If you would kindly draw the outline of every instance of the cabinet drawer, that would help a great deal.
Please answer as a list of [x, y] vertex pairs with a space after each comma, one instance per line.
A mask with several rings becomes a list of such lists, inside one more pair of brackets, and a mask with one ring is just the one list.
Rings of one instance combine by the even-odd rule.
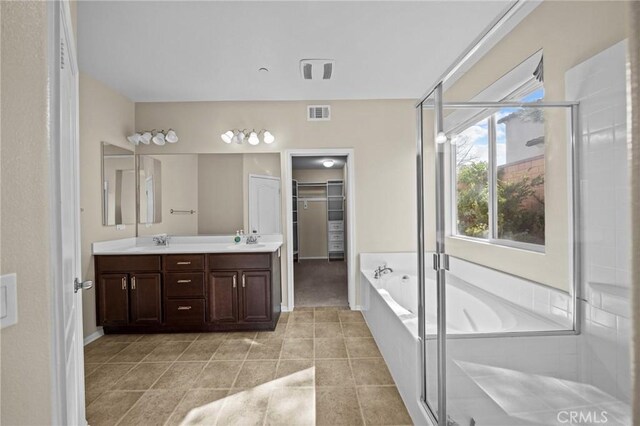
[[193, 273], [185, 272], [179, 273], [165, 273], [165, 293], [168, 298], [176, 297], [204, 297], [204, 273], [200, 272]]
[[176, 271], [199, 270], [204, 270], [204, 255], [200, 254], [178, 254], [174, 255], [165, 255], [165, 269], [169, 271]]
[[328, 237], [328, 241], [331, 242], [343, 242], [344, 238], [344, 233], [342, 232], [329, 232]]
[[152, 271], [160, 271], [161, 267], [160, 256], [156, 255], [132, 255], [116, 256], [105, 255], [96, 257], [99, 271], [104, 272], [123, 272], [127, 273], [131, 272]]
[[340, 252], [344, 251], [344, 243], [342, 242], [330, 242], [328, 245], [329, 252]]
[[209, 268], [213, 270], [264, 269], [270, 269], [271, 265], [271, 253], [260, 253], [238, 254], [215, 254], [209, 255]]
[[183, 299], [181, 300], [168, 300], [165, 305], [166, 307], [166, 322], [170, 325], [197, 324], [202, 324], [205, 320], [205, 301], [202, 299]]
[[342, 221], [329, 221], [328, 224], [328, 230], [329, 232], [336, 231], [343, 231], [344, 229], [344, 222]]

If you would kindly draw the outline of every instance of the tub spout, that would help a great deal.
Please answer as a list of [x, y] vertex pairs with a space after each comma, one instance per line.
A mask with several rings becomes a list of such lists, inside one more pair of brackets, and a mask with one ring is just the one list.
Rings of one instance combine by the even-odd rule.
[[386, 263], [381, 266], [380, 266], [375, 270], [374, 277], [375, 279], [379, 279], [382, 276], [393, 272], [393, 269], [388, 267]]

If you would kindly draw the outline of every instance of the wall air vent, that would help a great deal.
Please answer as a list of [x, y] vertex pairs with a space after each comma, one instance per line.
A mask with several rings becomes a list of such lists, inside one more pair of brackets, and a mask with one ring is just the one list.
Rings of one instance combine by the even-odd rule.
[[335, 61], [330, 59], [304, 59], [300, 61], [300, 68], [303, 79], [308, 80], [329, 80], [333, 77]]
[[308, 105], [307, 108], [308, 111], [307, 116], [307, 121], [329, 121], [331, 118], [331, 110], [329, 105]]

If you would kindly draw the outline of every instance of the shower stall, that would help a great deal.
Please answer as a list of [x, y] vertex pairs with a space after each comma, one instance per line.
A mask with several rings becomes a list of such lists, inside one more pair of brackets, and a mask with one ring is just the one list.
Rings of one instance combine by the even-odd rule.
[[[622, 33], [610, 43], [593, 42], [599, 49], [576, 49], [553, 32], [571, 31], [552, 25], [554, 19], [594, 12], [601, 5], [582, 3], [571, 11], [563, 3], [547, 2], [535, 5], [514, 3], [417, 103], [418, 271], [418, 332], [420, 348], [420, 404], [435, 425], [630, 424], [630, 266], [631, 240], [626, 83], [627, 44]], [[535, 28], [552, 28], [535, 43], [524, 42]], [[523, 51], [514, 53], [512, 46], [521, 44]], [[618, 16], [620, 9], [607, 12]]]

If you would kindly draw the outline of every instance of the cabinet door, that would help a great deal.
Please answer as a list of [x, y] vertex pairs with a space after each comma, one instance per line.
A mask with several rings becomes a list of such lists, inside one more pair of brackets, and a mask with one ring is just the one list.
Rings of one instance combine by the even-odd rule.
[[237, 296], [238, 272], [231, 272], [217, 271], [210, 273], [208, 286], [209, 322], [235, 323], [238, 319]]
[[151, 273], [147, 274], [131, 274], [130, 293], [131, 323], [138, 325], [154, 325], [162, 323], [161, 312], [161, 276], [157, 273]]
[[262, 322], [271, 320], [271, 294], [270, 271], [246, 271], [242, 273], [241, 282], [242, 282], [241, 289], [242, 321], [247, 322]]
[[110, 326], [119, 326], [128, 324], [129, 320], [128, 311], [128, 274], [104, 274], [99, 276], [98, 285], [98, 319], [99, 325]]

